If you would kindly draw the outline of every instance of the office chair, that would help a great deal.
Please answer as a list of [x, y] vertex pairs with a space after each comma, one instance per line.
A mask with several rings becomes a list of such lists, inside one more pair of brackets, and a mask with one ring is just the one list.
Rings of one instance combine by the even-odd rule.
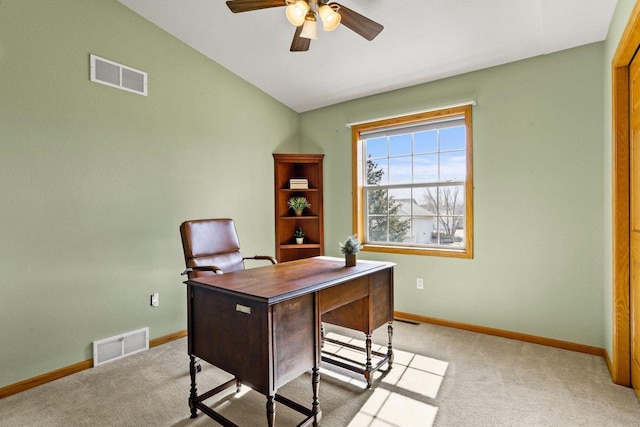
[[221, 218], [219, 219], [209, 219], [185, 221], [180, 226], [186, 269], [182, 274], [187, 275], [189, 279], [209, 275], [226, 273], [245, 269], [244, 260], [250, 259], [257, 260], [267, 260], [274, 264], [278, 263], [273, 257], [256, 255], [252, 257], [243, 257], [240, 251], [240, 245], [233, 219]]

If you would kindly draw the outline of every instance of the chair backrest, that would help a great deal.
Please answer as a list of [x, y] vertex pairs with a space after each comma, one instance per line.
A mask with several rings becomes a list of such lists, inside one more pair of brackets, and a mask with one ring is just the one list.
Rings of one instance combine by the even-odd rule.
[[[180, 228], [186, 267], [210, 266], [214, 265], [218, 267], [225, 273], [244, 269], [245, 267], [235, 226], [232, 219], [223, 218], [219, 219], [209, 219], [185, 221], [181, 224]], [[188, 277], [192, 278], [215, 274], [207, 271], [192, 271]]]

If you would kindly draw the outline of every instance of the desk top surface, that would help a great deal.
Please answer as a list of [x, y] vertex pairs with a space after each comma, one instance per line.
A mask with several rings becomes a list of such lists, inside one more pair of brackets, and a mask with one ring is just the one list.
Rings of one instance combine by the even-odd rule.
[[346, 268], [344, 258], [320, 257], [314, 257], [239, 271], [220, 275], [212, 275], [188, 280], [183, 283], [190, 285], [211, 288], [222, 292], [239, 294], [252, 299], [261, 300], [270, 304], [285, 300], [297, 296], [321, 290], [355, 278], [393, 267], [395, 263], [362, 260], [358, 260], [356, 266]]

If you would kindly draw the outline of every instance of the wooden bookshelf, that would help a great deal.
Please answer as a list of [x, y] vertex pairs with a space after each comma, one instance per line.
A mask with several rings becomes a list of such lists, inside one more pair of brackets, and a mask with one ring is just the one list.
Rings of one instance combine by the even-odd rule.
[[[324, 254], [323, 203], [323, 177], [322, 170], [323, 154], [273, 154], [274, 160], [275, 242], [275, 255], [278, 262], [283, 262], [316, 256]], [[295, 196], [305, 196], [311, 205], [311, 207], [304, 209], [302, 216], [298, 216], [288, 207], [288, 200]], [[290, 182], [291, 178], [306, 179], [308, 183], [308, 189], [290, 189]], [[300, 226], [305, 233], [304, 244], [295, 244], [294, 232]]]

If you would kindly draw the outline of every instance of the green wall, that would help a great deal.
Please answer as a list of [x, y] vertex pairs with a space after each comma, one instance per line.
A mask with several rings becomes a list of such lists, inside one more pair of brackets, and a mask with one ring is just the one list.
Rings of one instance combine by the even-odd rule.
[[[0, 249], [0, 387], [91, 358], [92, 341], [149, 325], [151, 339], [186, 329], [186, 297], [180, 274], [184, 267], [178, 226], [185, 219], [226, 216], [235, 218], [243, 247], [253, 253], [273, 254], [273, 170], [271, 152], [299, 152], [297, 114], [113, 0], [105, 1], [65, 0], [4, 0], [0, 1]], [[149, 73], [149, 95], [145, 97], [89, 82], [89, 53], [101, 56]], [[160, 307], [149, 307], [149, 295], [155, 291], [160, 293]]]
[[[478, 104], [473, 108], [475, 257], [471, 260], [362, 252], [361, 258], [384, 259], [397, 262], [395, 310], [426, 316], [603, 347], [603, 118], [603, 42], [582, 47], [340, 104], [301, 114], [301, 133], [304, 150], [325, 152], [325, 240], [327, 254], [338, 255], [337, 242], [351, 232], [351, 139], [347, 123], [417, 111], [474, 99]], [[424, 277], [424, 290], [416, 290], [416, 277]]]

